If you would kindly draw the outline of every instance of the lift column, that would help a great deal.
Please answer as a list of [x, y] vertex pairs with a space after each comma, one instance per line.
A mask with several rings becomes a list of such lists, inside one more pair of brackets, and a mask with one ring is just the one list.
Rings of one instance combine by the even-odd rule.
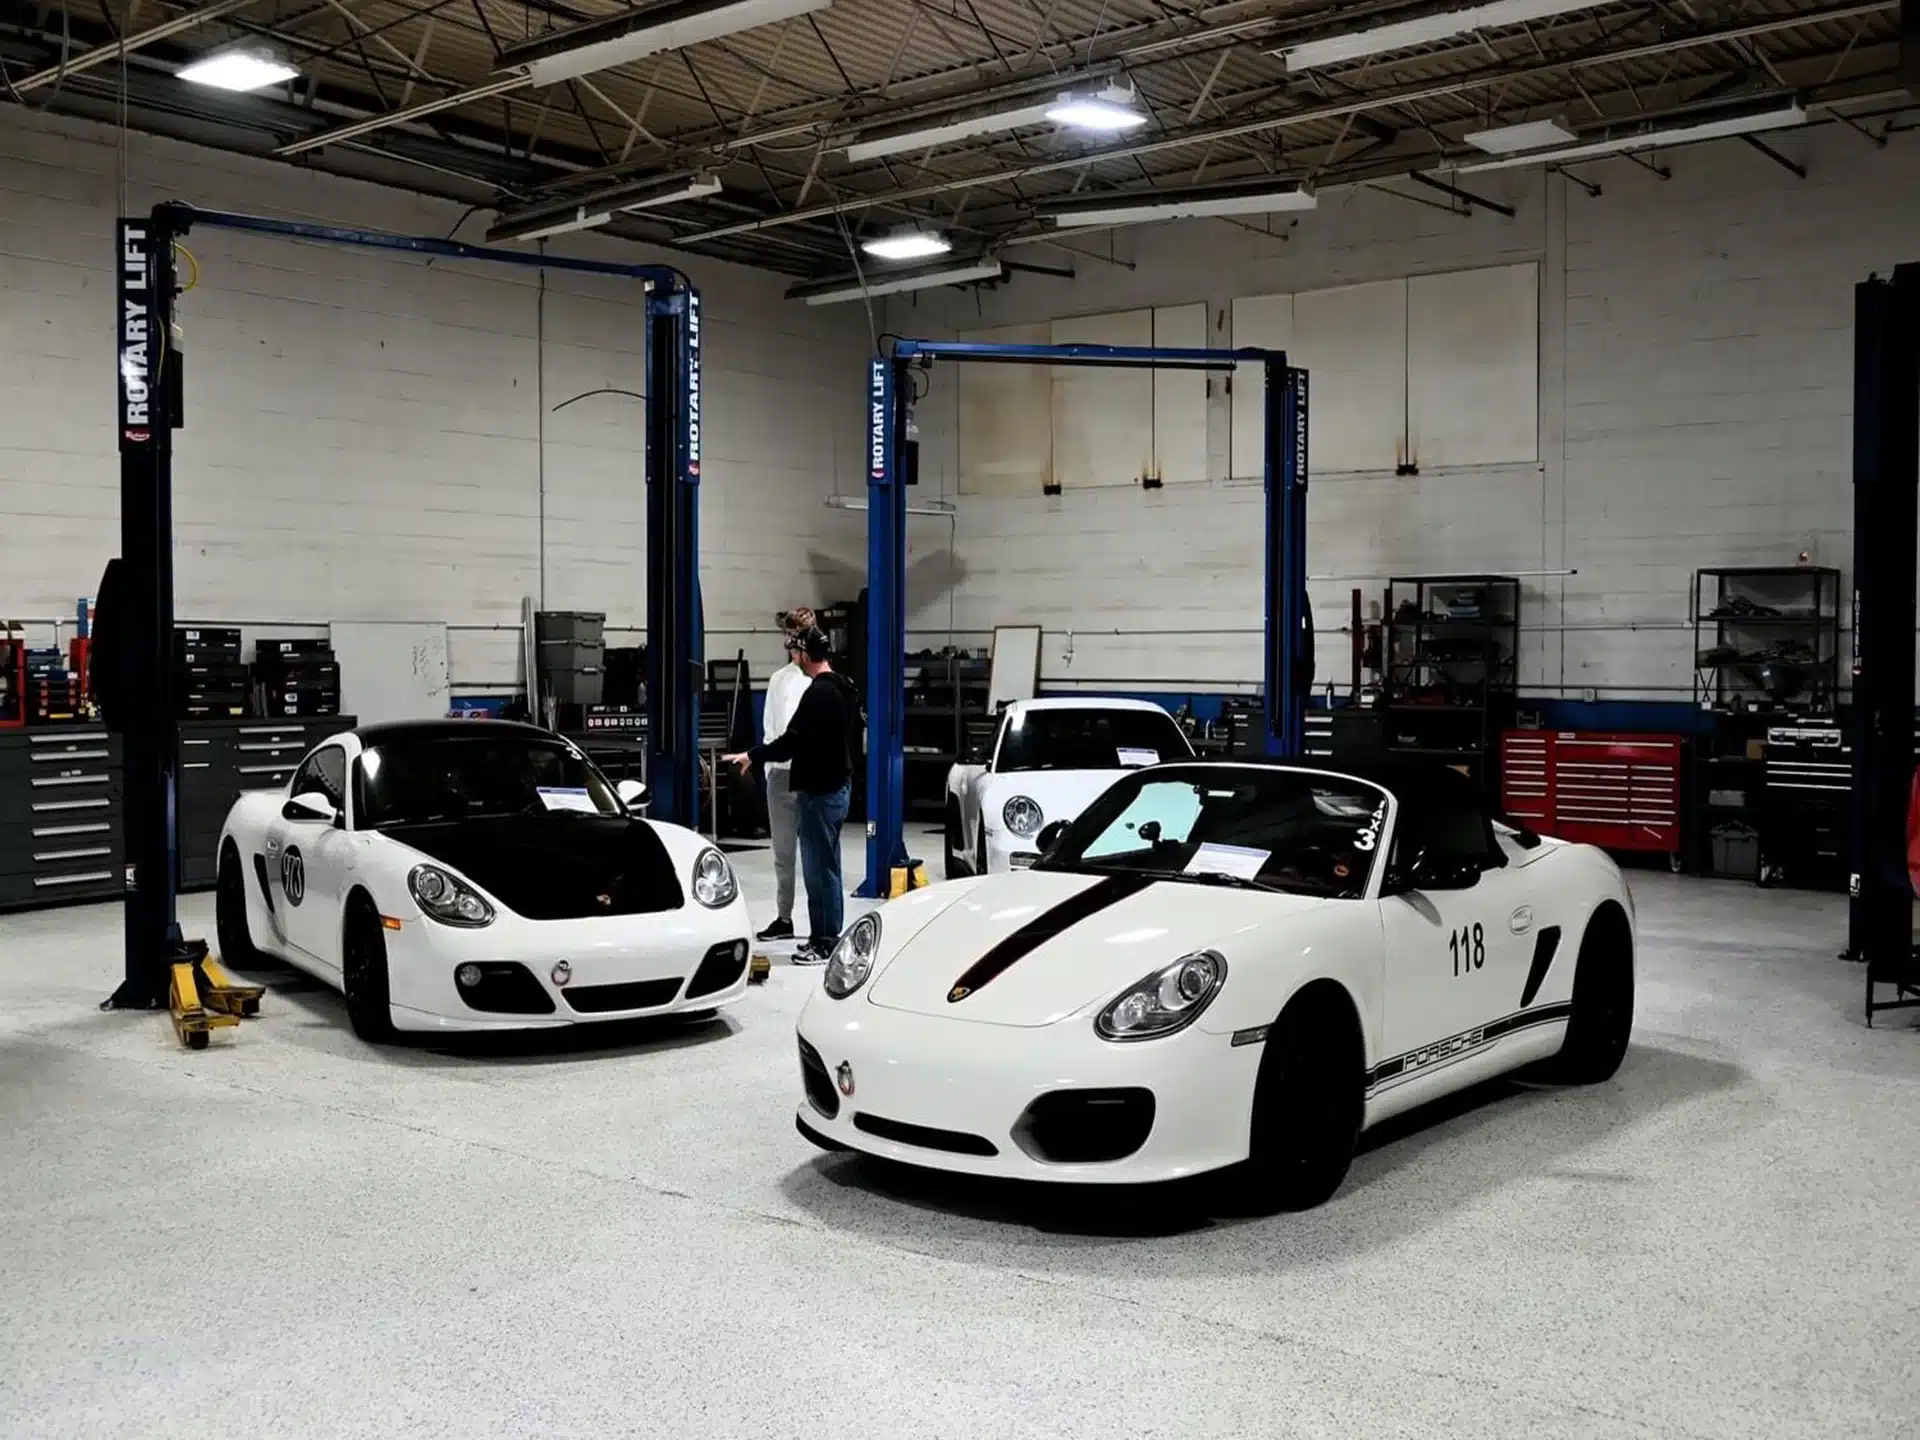
[[1306, 585], [1306, 540], [1308, 377], [1306, 370], [1289, 368], [1283, 355], [1265, 361], [1265, 508], [1266, 534], [1264, 626], [1267, 740], [1270, 753], [1289, 758], [1303, 754], [1305, 704], [1313, 681], [1314, 643]]
[[[1920, 512], [1920, 265], [1903, 265], [1887, 280], [1873, 278], [1857, 286], [1854, 430], [1854, 555], [1852, 635], [1852, 801], [1849, 955], [1867, 964], [1866, 1004], [1869, 1023], [1877, 1010], [1920, 1004], [1920, 970], [1913, 953], [1914, 891], [1907, 860], [1907, 825], [1914, 766], [1916, 525]], [[1894, 987], [1891, 999], [1878, 999], [1880, 986]]]
[[701, 451], [701, 310], [699, 293], [652, 286], [646, 298], [646, 431], [648, 772], [653, 817], [699, 829], [699, 701], [704, 682], [704, 631], [698, 582], [698, 505]]
[[868, 406], [869, 432], [867, 706], [866, 802], [867, 876], [859, 895], [882, 899], [890, 893], [892, 868], [907, 859], [903, 836], [904, 785], [903, 738], [905, 638], [906, 496], [900, 449], [906, 398], [910, 391], [907, 359], [877, 355], [870, 363]]
[[106, 1003], [111, 1008], [152, 1008], [165, 1003], [171, 957], [182, 941], [176, 922], [175, 798], [178, 730], [170, 649], [174, 614], [171, 491], [172, 430], [180, 423], [182, 357], [169, 348], [174, 293], [174, 225], [170, 208], [162, 205], [145, 218], [122, 218], [117, 225], [117, 426], [121, 465], [121, 569], [114, 624], [120, 646], [118, 688], [124, 718], [123, 765], [126, 898], [124, 910], [125, 979]]

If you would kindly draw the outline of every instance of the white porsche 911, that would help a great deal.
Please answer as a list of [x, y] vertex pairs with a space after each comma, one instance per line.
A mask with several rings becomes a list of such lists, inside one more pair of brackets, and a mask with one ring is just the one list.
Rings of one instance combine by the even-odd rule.
[[1151, 702], [1101, 697], [1062, 697], [1012, 702], [1004, 709], [991, 746], [977, 757], [967, 757], [948, 772], [946, 813], [946, 876], [995, 873], [1032, 864], [1038, 858], [1037, 835], [1046, 825], [1073, 818], [1128, 770], [1194, 756], [1190, 742], [1166, 710]]
[[1626, 1052], [1633, 1017], [1635, 932], [1631, 896], [1607, 854], [1495, 823], [1473, 785], [1444, 769], [1262, 762], [1164, 765], [1127, 775], [1046, 843], [1032, 868], [916, 890], [855, 921], [844, 934], [797, 1026], [804, 1093], [796, 1123], [814, 1142], [934, 1168], [1036, 1180], [1123, 1182], [1168, 1180], [1238, 1166], [1254, 1196], [1275, 1209], [1314, 1206], [1339, 1187], [1363, 1127], [1488, 1077], [1529, 1066], [1542, 1078], [1591, 1083], [1611, 1077]]
[[366, 1040], [387, 1040], [394, 1030], [441, 1032], [542, 1027], [713, 1009], [740, 997], [748, 982], [750, 922], [725, 855], [695, 831], [639, 817], [645, 787], [628, 780], [616, 790], [573, 744], [548, 731], [503, 721], [447, 720], [372, 725], [331, 737], [306, 757], [285, 789], [241, 795], [225, 821], [217, 863], [217, 931], [221, 956], [240, 968], [268, 953], [343, 991], [352, 1028]]

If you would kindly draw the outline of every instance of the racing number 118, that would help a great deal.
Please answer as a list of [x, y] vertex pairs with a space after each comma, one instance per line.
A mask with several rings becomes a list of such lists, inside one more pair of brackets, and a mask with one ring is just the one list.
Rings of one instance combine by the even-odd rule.
[[1481, 968], [1484, 964], [1485, 955], [1483, 926], [1475, 922], [1471, 927], [1464, 926], [1450, 934], [1450, 950], [1453, 962], [1453, 974], [1457, 977]]

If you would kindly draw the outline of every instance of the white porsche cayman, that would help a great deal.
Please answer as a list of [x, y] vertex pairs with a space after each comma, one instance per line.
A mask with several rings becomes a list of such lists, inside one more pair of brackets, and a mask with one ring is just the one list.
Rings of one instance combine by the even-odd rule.
[[464, 1031], [538, 1027], [712, 1009], [740, 997], [748, 983], [749, 917], [726, 857], [694, 831], [630, 814], [645, 794], [636, 781], [614, 788], [571, 742], [536, 727], [495, 721], [451, 720], [372, 725], [329, 738], [306, 757], [285, 789], [241, 795], [225, 820], [217, 870], [217, 930], [221, 956], [240, 968], [267, 952], [343, 991], [354, 1030], [366, 1040], [384, 1040], [394, 1031]]
[[991, 745], [979, 755], [965, 757], [949, 771], [946, 811], [946, 876], [995, 873], [1029, 865], [1038, 857], [1037, 836], [1046, 825], [1074, 818], [1126, 771], [1194, 755], [1189, 740], [1165, 709], [1151, 702], [1103, 697], [1060, 697], [1012, 702], [1003, 710]]
[[1495, 824], [1469, 782], [1445, 769], [1264, 763], [1170, 764], [1127, 775], [1049, 842], [1033, 868], [921, 889], [858, 919], [843, 936], [797, 1026], [804, 1093], [796, 1123], [815, 1142], [947, 1170], [1039, 1180], [1142, 1183], [1239, 1165], [1256, 1196], [1277, 1209], [1317, 1205], [1340, 1185], [1362, 1128], [1435, 1097], [1523, 1065], [1569, 1083], [1606, 1080], [1624, 1057], [1633, 1018], [1635, 936], [1631, 895], [1606, 854]]

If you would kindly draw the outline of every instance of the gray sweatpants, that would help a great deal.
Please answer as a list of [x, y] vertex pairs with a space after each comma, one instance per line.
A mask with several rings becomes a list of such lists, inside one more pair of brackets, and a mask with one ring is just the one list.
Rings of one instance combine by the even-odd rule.
[[796, 812], [795, 799], [790, 788], [790, 768], [780, 767], [766, 770], [767, 803], [777, 889], [777, 915], [780, 920], [792, 922], [795, 897], [796, 852]]

